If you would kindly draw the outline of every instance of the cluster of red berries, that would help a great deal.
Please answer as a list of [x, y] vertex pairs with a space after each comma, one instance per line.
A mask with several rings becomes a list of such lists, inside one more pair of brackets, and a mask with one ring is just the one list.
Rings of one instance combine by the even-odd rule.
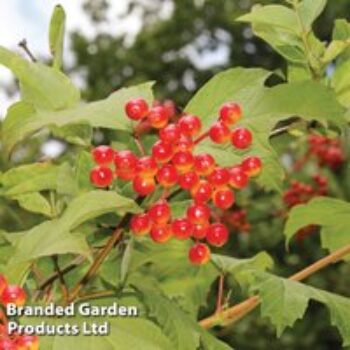
[[[158, 130], [159, 139], [153, 144], [150, 155], [143, 154], [139, 157], [129, 150], [116, 151], [108, 146], [99, 146], [92, 151], [92, 155], [97, 165], [92, 169], [90, 176], [92, 183], [99, 187], [109, 186], [115, 178], [132, 182], [133, 189], [139, 196], [144, 197], [150, 194], [159, 186], [163, 188], [165, 193], [175, 186], [190, 193], [193, 202], [187, 209], [185, 217], [172, 220], [171, 209], [166, 200], [166, 195], [159, 201], [151, 206], [146, 213], [135, 215], [131, 221], [131, 229], [135, 235], [144, 235], [148, 233], [155, 242], [164, 243], [172, 237], [180, 239], [194, 239], [197, 243], [190, 249], [189, 256], [190, 261], [195, 264], [204, 264], [210, 259], [210, 251], [207, 245], [197, 241], [203, 239], [213, 246], [223, 246], [228, 239], [229, 232], [225, 225], [219, 222], [209, 223], [212, 215], [209, 201], [216, 207], [223, 210], [229, 209], [235, 203], [235, 194], [233, 189], [244, 189], [248, 184], [249, 178], [258, 175], [263, 165], [259, 157], [251, 156], [247, 157], [238, 165], [227, 167], [218, 166], [213, 156], [207, 153], [194, 154], [195, 146], [207, 137], [216, 143], [220, 144], [231, 141], [232, 145], [238, 149], [245, 149], [249, 147], [252, 141], [252, 134], [248, 129], [239, 127], [231, 130], [230, 126], [240, 120], [242, 116], [241, 108], [238, 104], [231, 102], [223, 104], [219, 111], [219, 119], [206, 132], [201, 133], [202, 126], [200, 118], [194, 115], [182, 114], [177, 121], [169, 123], [170, 112], [162, 105], [157, 105], [150, 108], [145, 100], [138, 98], [128, 102], [125, 107], [126, 115], [131, 119], [149, 125], [153, 128]], [[114, 170], [109, 166], [114, 163]]]
[[[9, 335], [7, 329], [7, 319], [2, 309], [0, 309], [1, 318], [0, 319], [0, 350], [39, 350], [39, 340], [37, 336], [13, 334]], [[0, 301], [3, 307], [9, 304], [14, 304], [18, 306], [24, 306], [26, 299], [26, 293], [20, 286], [16, 285], [9, 285], [5, 276], [0, 273]]]
[[345, 160], [345, 156], [340, 143], [340, 139], [331, 139], [325, 136], [313, 134], [308, 137], [309, 154], [314, 155], [317, 159], [320, 166], [327, 166], [333, 170], [337, 170], [343, 164]]
[[[320, 174], [317, 174], [312, 177], [313, 184], [303, 183], [294, 179], [290, 183], [290, 187], [284, 193], [283, 198], [286, 205], [289, 209], [297, 205], [306, 203], [315, 197], [327, 195], [328, 191], [328, 179]], [[316, 225], [309, 225], [302, 228], [296, 233], [296, 240], [299, 242], [303, 241], [304, 239], [314, 233], [316, 229]]]
[[251, 229], [251, 224], [248, 220], [247, 215], [247, 210], [238, 208], [237, 209], [224, 211], [222, 218], [223, 222], [234, 230], [241, 233], [248, 233]]
[[322, 175], [316, 174], [318, 175], [313, 176], [313, 184], [303, 183], [296, 180], [290, 180], [290, 187], [285, 191], [283, 195], [283, 199], [288, 208], [291, 208], [299, 204], [303, 204], [308, 202], [313, 198], [319, 196], [323, 196], [327, 195], [328, 191], [328, 179]]

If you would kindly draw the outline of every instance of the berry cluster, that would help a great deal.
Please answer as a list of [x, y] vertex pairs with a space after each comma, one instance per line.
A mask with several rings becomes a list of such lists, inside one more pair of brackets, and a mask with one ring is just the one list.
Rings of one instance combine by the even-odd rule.
[[345, 156], [340, 143], [339, 139], [331, 139], [325, 136], [321, 135], [311, 134], [308, 139], [309, 150], [309, 154], [314, 155], [317, 159], [320, 166], [327, 166], [335, 171], [341, 167], [345, 160]]
[[313, 184], [302, 183], [302, 182], [295, 180], [290, 180], [290, 187], [285, 191], [283, 195], [283, 199], [287, 207], [291, 208], [299, 204], [307, 203], [309, 201], [313, 198], [319, 196], [323, 196], [327, 195], [328, 191], [328, 179], [322, 175], [316, 174], [318, 175], [313, 176]]
[[[302, 182], [295, 180], [291, 180], [291, 186], [284, 193], [283, 198], [286, 205], [289, 209], [297, 205], [301, 204], [306, 203], [315, 197], [319, 196], [323, 196], [327, 195], [328, 191], [328, 182], [327, 178], [319, 174], [313, 175], [313, 184], [302, 183]], [[296, 233], [296, 240], [299, 242], [303, 241], [304, 239], [314, 233], [316, 229], [316, 225], [309, 225], [302, 228]]]
[[[228, 241], [229, 232], [225, 225], [219, 222], [210, 223], [212, 215], [211, 204], [222, 210], [228, 210], [235, 202], [235, 196], [234, 189], [238, 190], [247, 187], [250, 177], [256, 176], [260, 173], [262, 166], [260, 158], [253, 156], [246, 157], [240, 164], [229, 167], [218, 166], [213, 156], [207, 153], [194, 154], [196, 145], [206, 138], [210, 138], [213, 142], [221, 144], [230, 142], [237, 149], [246, 149], [252, 144], [252, 134], [247, 128], [237, 127], [231, 130], [231, 126], [240, 120], [243, 112], [238, 104], [231, 102], [223, 104], [219, 111], [219, 118], [206, 132], [202, 132], [202, 124], [199, 117], [183, 113], [177, 121], [169, 122], [171, 114], [164, 105], [156, 105], [150, 108], [145, 100], [139, 98], [127, 102], [125, 109], [126, 114], [131, 120], [138, 121], [135, 130], [142, 124], [146, 124], [158, 130], [158, 139], [152, 146], [150, 155], [143, 154], [139, 158], [130, 150], [115, 151], [110, 146], [99, 146], [92, 151], [93, 158], [97, 165], [91, 170], [90, 177], [93, 184], [99, 187], [108, 187], [115, 178], [132, 182], [133, 189], [140, 197], [144, 197], [152, 193], [159, 186], [165, 190], [162, 199], [150, 206], [147, 212], [135, 215], [131, 221], [131, 231], [138, 236], [148, 234], [155, 242], [164, 243], [172, 237], [179, 239], [192, 239], [197, 243], [189, 250], [189, 260], [195, 264], [204, 264], [210, 259], [210, 251], [207, 244], [197, 242], [203, 238], [211, 245], [220, 247]], [[176, 187], [188, 192], [193, 201], [186, 211], [186, 216], [172, 220], [171, 209], [166, 199], [170, 189]], [[112, 171], [111, 164], [115, 165]]]
[[[7, 319], [3, 311], [0, 308], [0, 350], [39, 350], [39, 340], [37, 336], [23, 335], [13, 334], [9, 335], [7, 331]], [[26, 293], [20, 286], [16, 285], [9, 285], [5, 276], [0, 273], [0, 301], [3, 307], [9, 304], [14, 304], [18, 306], [24, 306], [26, 299]]]
[[248, 233], [251, 229], [251, 224], [248, 220], [247, 215], [247, 210], [238, 208], [233, 210], [228, 210], [223, 213], [222, 220], [225, 224], [231, 227], [236, 231], [242, 233]]

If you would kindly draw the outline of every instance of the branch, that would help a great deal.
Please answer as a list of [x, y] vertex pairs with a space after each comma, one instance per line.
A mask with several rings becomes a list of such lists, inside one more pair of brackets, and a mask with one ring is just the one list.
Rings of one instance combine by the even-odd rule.
[[[242, 302], [225, 310], [218, 314], [213, 315], [200, 321], [200, 325], [205, 328], [210, 328], [217, 325], [222, 324], [227, 325], [235, 322], [239, 320], [251, 311], [257, 307], [260, 303], [260, 298], [257, 296], [253, 296]], [[332, 264], [337, 262], [346, 255], [350, 254], [350, 244], [344, 247], [337, 250], [295, 274], [289, 277], [289, 280], [296, 281], [301, 281], [317, 272], [326, 267]]]
[[63, 299], [65, 303], [67, 303], [69, 299], [69, 291], [67, 286], [63, 275], [61, 270], [59, 266], [58, 260], [58, 256], [56, 255], [52, 257], [52, 258], [54, 265], [55, 270], [58, 276], [58, 278], [62, 292]]
[[[95, 260], [85, 275], [78, 283], [73, 289], [71, 293], [68, 302], [74, 301], [78, 297], [81, 290], [85, 285], [87, 285], [91, 278], [93, 278], [99, 269], [100, 267], [111, 251], [117, 244], [120, 240], [122, 236], [123, 231], [125, 227], [128, 223], [131, 217], [131, 213], [126, 213], [123, 217], [115, 229], [112, 235], [108, 241], [106, 245], [98, 254]], [[143, 199], [141, 196], [136, 199], [136, 203], [140, 204]]]

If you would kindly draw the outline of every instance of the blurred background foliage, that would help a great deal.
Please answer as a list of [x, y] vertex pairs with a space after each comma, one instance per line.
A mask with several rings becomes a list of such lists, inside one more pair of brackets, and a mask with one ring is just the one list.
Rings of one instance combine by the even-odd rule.
[[[110, 2], [119, 0], [89, 0], [84, 3], [86, 14], [97, 25], [101, 26], [107, 20], [122, 21], [131, 16], [138, 16], [142, 27], [134, 37], [128, 33], [118, 36], [105, 32], [92, 37], [78, 32], [71, 33], [71, 42], [75, 65], [69, 69], [82, 81], [84, 98], [88, 100], [104, 98], [114, 90], [149, 80], [156, 80], [156, 94], [159, 99], [173, 99], [181, 109], [200, 86], [217, 72], [234, 66], [261, 67], [271, 70], [286, 70], [285, 61], [263, 41], [254, 37], [249, 25], [235, 22], [235, 18], [249, 11], [253, 5], [277, 3], [282, 1], [262, 0], [132, 0], [124, 14], [114, 18], [110, 16]], [[319, 237], [315, 232], [298, 241], [294, 240], [289, 252], [286, 252], [282, 233], [284, 221], [282, 213], [287, 210], [281, 194], [266, 193], [256, 188], [252, 188], [237, 199], [240, 207], [235, 209], [246, 211], [246, 220], [250, 226], [249, 230], [244, 226], [233, 228], [232, 240], [222, 253], [238, 257], [247, 257], [266, 249], [276, 261], [275, 272], [283, 276], [288, 276], [326, 254], [320, 247]], [[275, 336], [275, 330], [267, 320], [263, 320], [255, 313], [229, 328], [215, 330], [220, 337], [238, 350], [281, 350], [332, 350], [341, 349], [341, 342], [336, 330], [330, 327], [329, 316], [324, 308], [312, 302], [303, 321], [298, 321], [295, 327], [286, 331], [279, 340]], [[311, 175], [315, 175], [315, 161], [311, 160], [308, 166], [297, 172], [293, 171], [292, 162], [303, 157], [307, 148], [306, 137], [296, 138], [286, 135], [272, 143], [283, 159], [286, 154], [293, 155], [285, 162], [289, 180], [294, 179], [308, 183], [312, 182]], [[330, 268], [310, 278], [308, 284], [350, 297], [350, 264]], [[333, 0], [328, 2], [326, 9], [316, 22], [314, 28], [320, 40], [330, 40], [334, 19], [350, 17], [350, 0]], [[29, 214], [14, 204], [10, 206], [0, 203], [0, 218], [2, 226], [10, 231], [21, 229], [33, 226], [39, 218]], [[321, 171], [329, 179], [330, 195], [349, 200], [349, 191], [342, 191], [350, 181], [350, 170], [346, 162], [334, 171], [326, 168]], [[21, 154], [21, 163], [37, 158], [42, 140], [36, 139]], [[231, 303], [241, 301], [243, 296], [235, 281], [226, 280], [226, 289], [232, 291], [228, 298]], [[215, 284], [208, 299], [208, 308], [202, 311], [201, 318], [214, 310], [216, 289]], [[344, 152], [350, 147], [343, 143]], [[71, 157], [67, 151], [62, 157]]]

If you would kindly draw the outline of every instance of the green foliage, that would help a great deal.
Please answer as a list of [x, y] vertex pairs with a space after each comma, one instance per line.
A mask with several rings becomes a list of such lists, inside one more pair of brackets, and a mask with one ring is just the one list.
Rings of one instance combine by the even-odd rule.
[[49, 44], [51, 53], [54, 59], [53, 62], [53, 66], [58, 69], [60, 69], [62, 65], [63, 57], [64, 36], [65, 32], [65, 27], [66, 15], [64, 10], [61, 5], [56, 5], [56, 6], [53, 12], [50, 24], [49, 33]]
[[322, 246], [328, 250], [333, 251], [350, 243], [350, 236], [348, 229], [350, 222], [350, 204], [341, 200], [330, 198], [316, 198], [306, 204], [296, 206], [291, 211], [285, 227], [285, 233], [287, 240], [287, 244], [296, 232], [301, 228], [310, 225], [317, 225], [322, 226], [321, 235]]
[[350, 345], [350, 330], [348, 321], [350, 316], [350, 300], [347, 298], [304, 285], [294, 281], [283, 279], [275, 276], [264, 274], [258, 275], [258, 282], [252, 288], [258, 291], [261, 301], [261, 313], [263, 317], [268, 317], [277, 329], [277, 334], [279, 337], [285, 328], [294, 324], [296, 320], [302, 318], [305, 312], [311, 298], [312, 299], [324, 304], [329, 310], [332, 325], [336, 326], [342, 336], [344, 346]]

